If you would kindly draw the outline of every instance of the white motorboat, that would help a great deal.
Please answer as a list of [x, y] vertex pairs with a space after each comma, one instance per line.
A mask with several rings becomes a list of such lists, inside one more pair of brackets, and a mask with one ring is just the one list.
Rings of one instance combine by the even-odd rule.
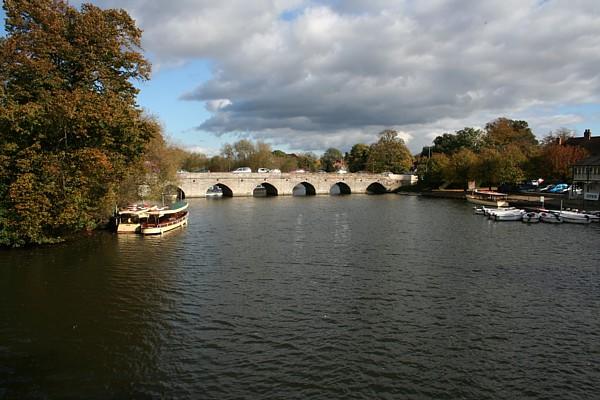
[[494, 207], [486, 207], [484, 206], [482, 207], [483, 211], [484, 215], [485, 215], [489, 217], [491, 213], [496, 212], [500, 212], [511, 211], [517, 209], [514, 207], [502, 207], [498, 208]]
[[171, 230], [187, 225], [188, 211], [187, 212], [188, 203], [184, 201], [180, 201], [168, 207], [148, 212], [148, 218], [147, 222], [141, 225], [141, 233], [144, 235], [149, 235], [162, 234]]
[[558, 215], [562, 218], [563, 222], [569, 223], [584, 224], [588, 224], [592, 222], [596, 219], [596, 216], [589, 214], [580, 213], [572, 211], [560, 211]]
[[527, 212], [522, 215], [522, 221], [526, 223], [536, 223], [540, 222], [540, 213], [536, 212]]
[[219, 186], [215, 185], [213, 186], [212, 186], [207, 190], [206, 195], [207, 198], [218, 198], [223, 197], [223, 192], [221, 188]]
[[540, 214], [540, 221], [546, 223], [558, 224], [563, 222], [563, 219], [556, 213], [548, 211], [542, 211]]
[[513, 210], [499, 211], [495, 211], [490, 213], [490, 219], [497, 221], [515, 221], [522, 220], [522, 217], [525, 211], [521, 209], [515, 209]]

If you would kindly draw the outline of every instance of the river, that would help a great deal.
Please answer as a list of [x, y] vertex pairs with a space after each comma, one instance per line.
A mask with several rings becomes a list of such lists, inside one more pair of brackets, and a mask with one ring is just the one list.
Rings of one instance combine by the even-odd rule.
[[543, 399], [590, 399], [600, 394], [600, 223], [587, 226], [493, 222], [472, 213], [469, 204], [458, 201], [394, 195], [374, 196], [344, 196], [208, 199], [190, 199], [190, 226], [156, 238], [101, 233], [52, 248], [0, 251], [0, 399], [137, 398], [278, 399]]

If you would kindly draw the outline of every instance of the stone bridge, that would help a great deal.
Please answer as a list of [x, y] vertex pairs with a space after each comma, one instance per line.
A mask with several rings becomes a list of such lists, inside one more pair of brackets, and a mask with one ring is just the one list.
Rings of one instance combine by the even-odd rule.
[[181, 192], [182, 197], [205, 197], [208, 189], [215, 185], [221, 188], [224, 196], [232, 197], [251, 196], [256, 195], [255, 188], [264, 196], [293, 195], [299, 190], [307, 195], [324, 195], [333, 193], [346, 194], [356, 193], [360, 194], [371, 193], [375, 194], [393, 192], [403, 186], [416, 184], [418, 178], [414, 175], [389, 174], [357, 174], [349, 173], [345, 174], [329, 173], [282, 173], [278, 174], [264, 173], [245, 173], [241, 174], [227, 173], [198, 173], [180, 172], [178, 176], [178, 188]]

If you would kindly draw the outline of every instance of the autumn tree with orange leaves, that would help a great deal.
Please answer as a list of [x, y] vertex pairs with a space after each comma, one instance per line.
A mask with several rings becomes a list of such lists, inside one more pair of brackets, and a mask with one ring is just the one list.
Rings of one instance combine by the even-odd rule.
[[69, 234], [94, 227], [105, 220], [118, 200], [119, 184], [130, 172], [130, 167], [138, 162], [152, 136], [161, 133], [158, 124], [144, 115], [136, 103], [137, 90], [132, 81], [149, 80], [150, 66], [140, 52], [141, 32], [125, 10], [104, 9], [86, 3], [78, 10], [62, 0], [4, 0], [6, 38], [0, 38], [0, 245], [11, 246], [54, 242]]

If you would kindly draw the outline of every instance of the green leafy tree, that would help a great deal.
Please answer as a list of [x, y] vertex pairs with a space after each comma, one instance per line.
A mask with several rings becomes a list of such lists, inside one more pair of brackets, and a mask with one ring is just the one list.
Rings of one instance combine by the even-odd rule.
[[466, 148], [462, 148], [450, 156], [447, 170], [446, 171], [446, 179], [466, 189], [469, 181], [475, 180], [476, 174], [476, 168], [478, 160], [477, 155], [472, 151]]
[[351, 149], [347, 157], [347, 161], [348, 167], [350, 172], [356, 172], [366, 170], [370, 152], [370, 146], [368, 145], [359, 143], [354, 145]]
[[431, 157], [425, 158], [421, 158], [418, 167], [417, 171], [419, 178], [419, 183], [426, 188], [436, 189], [443, 185], [447, 182], [446, 178], [450, 161], [448, 156], [443, 153], [434, 153]]
[[334, 172], [336, 169], [336, 164], [343, 160], [343, 155], [341, 151], [335, 148], [328, 148], [324, 153], [320, 159], [321, 166], [325, 171], [330, 172]]
[[409, 171], [412, 167], [413, 159], [411, 154], [404, 142], [398, 135], [397, 131], [391, 130], [384, 130], [379, 135], [379, 140], [375, 143], [371, 145], [367, 165], [369, 170], [375, 172], [380, 172], [389, 171], [395, 173], [403, 173]]
[[68, 233], [91, 228], [105, 219], [118, 200], [119, 185], [143, 153], [149, 139], [160, 132], [153, 120], [144, 117], [136, 102], [137, 91], [133, 81], [149, 79], [150, 66], [140, 52], [141, 32], [124, 10], [104, 10], [86, 3], [79, 10], [60, 0], [4, 0], [6, 38], [0, 40], [0, 162], [0, 243], [11, 246], [54, 241]]
[[461, 149], [465, 148], [475, 152], [479, 151], [483, 142], [484, 132], [479, 129], [468, 127], [462, 129], [457, 131], [453, 134], [445, 133], [443, 135], [439, 136], [434, 139], [434, 145], [431, 150], [434, 152], [440, 153], [451, 154], [456, 152]]

